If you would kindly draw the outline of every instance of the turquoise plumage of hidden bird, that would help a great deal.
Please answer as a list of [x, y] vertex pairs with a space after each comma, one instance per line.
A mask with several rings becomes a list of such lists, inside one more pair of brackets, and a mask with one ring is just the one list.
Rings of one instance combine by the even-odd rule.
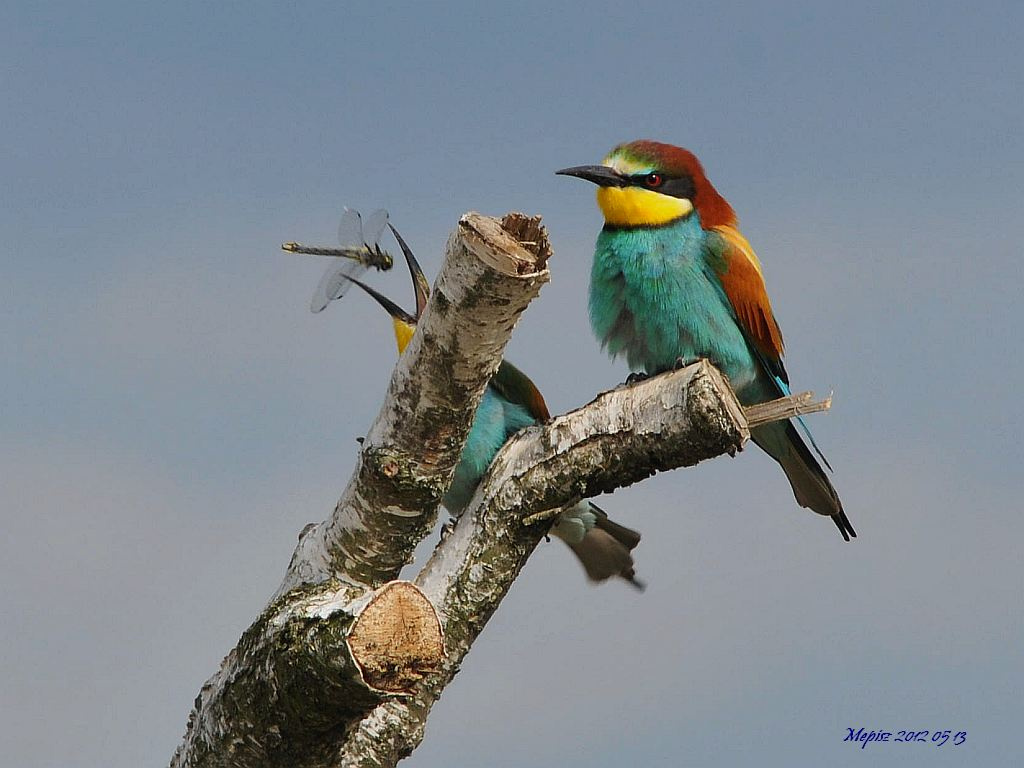
[[[465, 510], [498, 451], [520, 429], [549, 420], [550, 416], [545, 401], [534, 383], [514, 365], [503, 360], [486, 388], [472, 424], [451, 485], [441, 502], [456, 518]], [[639, 590], [644, 585], [636, 579], [632, 551], [640, 541], [640, 533], [612, 521], [605, 512], [588, 500], [584, 500], [562, 512], [549, 531], [566, 543], [582, 564], [587, 575], [592, 581], [603, 581], [618, 575]], [[414, 333], [429, 296], [429, 285], [412, 251], [395, 229], [390, 227], [405, 257], [413, 283], [416, 303], [415, 313], [409, 313], [390, 299], [350, 274], [345, 278], [371, 296], [391, 317], [399, 354], [403, 353]]]
[[[584, 179], [597, 185], [597, 201], [606, 221], [597, 239], [590, 281], [589, 308], [592, 329], [611, 356], [624, 356], [632, 371], [653, 375], [698, 358], [707, 358], [727, 375], [742, 405], [761, 403], [790, 394], [789, 379], [783, 363], [783, 338], [768, 298], [760, 261], [739, 228], [733, 208], [709, 181], [698, 158], [686, 149], [654, 141], [640, 140], [618, 145], [599, 164], [566, 168], [555, 173]], [[813, 453], [792, 421], [776, 422], [752, 429], [752, 440], [782, 466], [799, 505], [831, 518], [846, 541], [856, 536], [838, 495], [814, 453], [829, 466], [801, 419], [797, 419], [814, 449]]]

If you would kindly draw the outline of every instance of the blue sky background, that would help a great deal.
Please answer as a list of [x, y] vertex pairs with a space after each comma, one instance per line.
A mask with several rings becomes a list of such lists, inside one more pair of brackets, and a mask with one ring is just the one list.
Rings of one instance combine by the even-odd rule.
[[[642, 596], [619, 584], [591, 587], [558, 542], [540, 548], [435, 710], [412, 766], [1005, 765], [1021, 754], [1022, 620], [1019, 309], [1023, 236], [1024, 14], [1019, 3], [556, 4], [204, 3], [12, 3], [0, 8], [0, 360], [0, 584], [0, 734], [5, 764], [34, 767], [163, 765], [170, 759], [198, 689], [278, 584], [301, 526], [328, 514], [352, 470], [357, 443], [377, 412], [395, 358], [388, 323], [375, 305], [356, 295], [314, 317], [306, 306], [324, 264], [278, 251], [282, 240], [331, 242], [342, 206], [385, 207], [432, 276], [448, 234], [463, 211], [543, 213], [555, 250], [551, 280], [516, 330], [508, 355], [535, 378], [556, 413], [578, 406], [627, 374], [600, 352], [586, 321], [586, 281], [599, 218], [589, 185], [552, 175], [555, 168], [598, 161], [615, 142], [647, 136], [695, 150], [762, 258], [796, 389], [835, 390], [835, 410], [812, 421], [860, 539], [845, 545], [830, 522], [797, 508], [781, 470], [756, 450], [652, 479], [601, 501], [617, 518], [644, 531], [637, 567], [650, 586]], [[968, 731], [965, 745], [842, 743], [848, 727]], [[373, 283], [408, 304], [409, 285], [399, 269]]]

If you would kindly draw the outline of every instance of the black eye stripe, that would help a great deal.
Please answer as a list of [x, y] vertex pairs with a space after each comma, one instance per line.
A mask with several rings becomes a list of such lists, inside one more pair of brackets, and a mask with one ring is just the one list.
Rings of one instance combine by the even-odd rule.
[[[635, 186], [646, 189], [654, 189], [661, 194], [679, 198], [692, 200], [695, 193], [695, 186], [691, 177], [687, 175], [675, 177], [655, 171], [647, 173], [629, 175], [630, 186]], [[654, 188], [647, 182], [653, 172], [662, 178], [662, 183]]]

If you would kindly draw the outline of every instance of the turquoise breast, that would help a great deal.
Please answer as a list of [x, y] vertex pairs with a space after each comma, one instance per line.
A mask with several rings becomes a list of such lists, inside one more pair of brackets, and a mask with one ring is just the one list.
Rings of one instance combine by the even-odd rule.
[[708, 358], [728, 376], [736, 389], [751, 383], [756, 375], [755, 361], [710, 263], [706, 235], [695, 214], [665, 227], [604, 229], [598, 237], [591, 276], [589, 307], [592, 328], [605, 349], [614, 357], [624, 355], [631, 369], [652, 374], [671, 369], [678, 359]]

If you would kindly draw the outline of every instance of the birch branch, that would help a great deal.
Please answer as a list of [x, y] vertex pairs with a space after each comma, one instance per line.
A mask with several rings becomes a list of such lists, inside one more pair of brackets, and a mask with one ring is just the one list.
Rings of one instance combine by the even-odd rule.
[[[395, 589], [376, 589], [397, 577], [421, 539], [433, 529], [440, 499], [449, 485], [483, 391], [500, 362], [516, 320], [549, 276], [545, 265], [551, 251], [538, 219], [510, 213], [502, 222], [470, 212], [464, 216], [447, 244], [446, 258], [415, 336], [395, 369], [383, 407], [365, 439], [355, 472], [329, 520], [304, 529], [283, 581], [267, 609], [255, 621], [200, 692], [172, 766], [245, 766], [298, 765], [326, 744], [336, 742], [345, 727], [388, 696], [401, 694], [412, 681], [437, 665], [440, 650], [418, 652], [377, 642], [359, 643], [359, 627], [368, 625], [367, 614], [394, 613], [414, 625], [413, 636], [430, 637], [434, 609], [412, 610]], [[374, 677], [373, 668], [394, 674]]]
[[744, 412], [748, 427], [752, 429], [773, 422], [808, 414], [825, 411], [831, 409], [832, 399], [831, 394], [822, 401], [814, 401], [814, 393], [808, 391], [766, 402], [745, 407]]
[[469, 213], [449, 241], [446, 260], [417, 332], [394, 373], [384, 405], [365, 440], [358, 466], [331, 518], [304, 530], [280, 589], [200, 693], [172, 765], [319, 768], [393, 765], [420, 742], [428, 713], [559, 510], [581, 499], [627, 485], [659, 472], [739, 450], [750, 434], [748, 419], [758, 424], [817, 408], [808, 394], [745, 412], [720, 373], [706, 361], [603, 394], [583, 408], [522, 432], [502, 448], [468, 508], [413, 583], [392, 581], [434, 523], [437, 505], [448, 485], [484, 388], [497, 366], [516, 319], [547, 278], [548, 246], [537, 220], [513, 215], [499, 222]]
[[447, 244], [445, 260], [417, 330], [393, 374], [384, 406], [364, 440], [357, 469], [332, 515], [300, 540], [278, 595], [298, 585], [336, 577], [374, 587], [396, 577], [418, 542], [433, 528], [440, 499], [450, 483], [484, 389], [500, 363], [504, 348], [520, 315], [550, 276], [545, 265], [551, 250], [538, 219], [512, 214], [502, 222], [472, 212], [463, 216]]
[[583, 408], [522, 432], [502, 448], [471, 503], [449, 535], [440, 543], [415, 582], [440, 612], [448, 652], [439, 669], [425, 677], [412, 696], [381, 703], [352, 730], [330, 765], [347, 768], [393, 766], [420, 743], [429, 710], [458, 670], [464, 656], [505, 595], [549, 525], [524, 525], [525, 513], [537, 509], [557, 510], [584, 498], [631, 484], [655, 473], [695, 463], [722, 454], [734, 454], [750, 436], [742, 409], [721, 374], [706, 361], [605, 393]]

